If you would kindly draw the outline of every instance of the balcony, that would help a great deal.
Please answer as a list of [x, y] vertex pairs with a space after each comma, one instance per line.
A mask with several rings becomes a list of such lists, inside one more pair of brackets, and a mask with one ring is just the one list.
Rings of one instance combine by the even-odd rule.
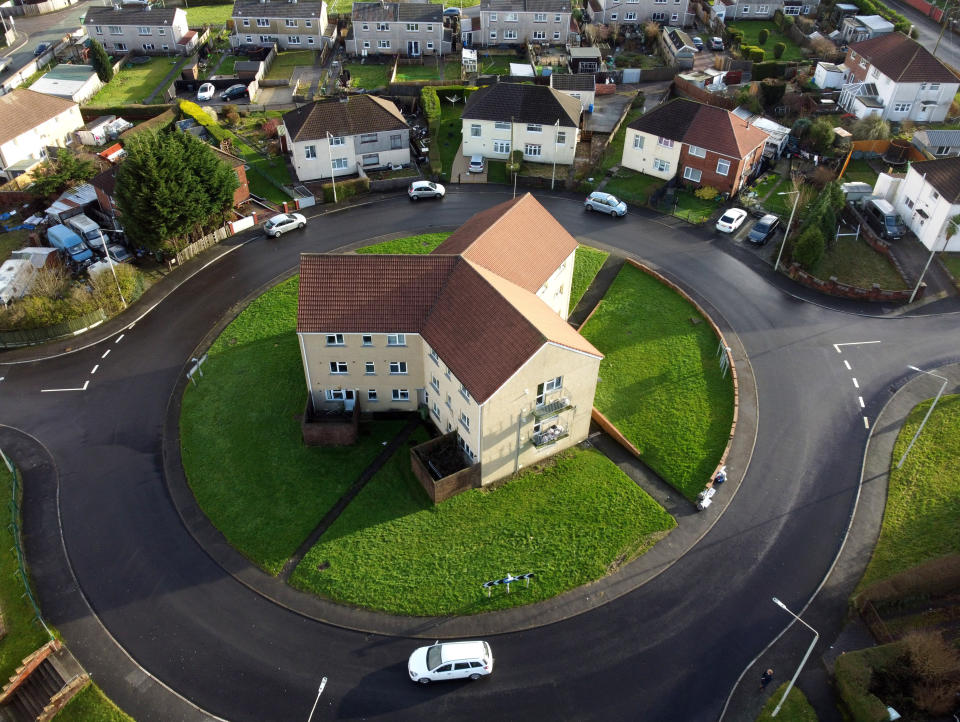
[[533, 435], [530, 440], [534, 447], [540, 448], [554, 444], [570, 435], [568, 431], [563, 425], [555, 424], [542, 431]]
[[533, 411], [533, 415], [535, 419], [540, 419], [555, 416], [564, 411], [573, 408], [568, 397], [564, 397], [535, 407]]

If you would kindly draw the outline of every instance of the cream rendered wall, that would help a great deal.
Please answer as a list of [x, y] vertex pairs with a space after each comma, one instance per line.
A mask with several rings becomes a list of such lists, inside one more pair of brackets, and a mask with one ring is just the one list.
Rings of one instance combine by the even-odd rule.
[[564, 261], [538, 291], [536, 295], [542, 300], [556, 313], [566, 320], [569, 314], [569, 305], [575, 259], [575, 250]]
[[[906, 176], [899, 185], [891, 202], [897, 212], [911, 231], [915, 233], [918, 239], [928, 250], [945, 251], [960, 251], [960, 233], [955, 232], [949, 240], [946, 239], [946, 230], [949, 226], [949, 221], [960, 212], [960, 206], [952, 204], [936, 191], [932, 185], [914, 168], [910, 168]], [[925, 219], [916, 211], [922, 210], [929, 216]], [[913, 207], [907, 205], [909, 200]]]
[[84, 125], [78, 105], [74, 105], [58, 115], [40, 124], [0, 146], [0, 160], [4, 166], [8, 167], [31, 156], [40, 160], [40, 152], [46, 146], [63, 146], [71, 133]]
[[[652, 176], [668, 180], [675, 176], [680, 166], [681, 143], [675, 141], [672, 147], [661, 146], [658, 142], [658, 136], [627, 128], [622, 159], [622, 165], [626, 167]], [[669, 163], [669, 170], [663, 171], [654, 169], [654, 162], [657, 158]], [[636, 148], [636, 138], [642, 138], [642, 148]]]
[[[298, 179], [304, 181], [322, 178], [330, 178], [331, 172], [331, 158], [347, 158], [347, 168], [339, 168], [334, 170], [333, 175], [337, 177], [355, 173], [358, 160], [354, 148], [353, 136], [347, 136], [343, 145], [335, 145], [328, 151], [328, 141], [326, 137], [319, 139], [291, 143], [291, 160]], [[308, 146], [314, 146], [316, 150], [316, 158], [306, 158], [306, 150]]]
[[[475, 458], [479, 450], [480, 407], [472, 397], [461, 392], [461, 383], [445, 364], [442, 358], [432, 359], [430, 346], [424, 341], [423, 348], [424, 387], [427, 393], [431, 419], [441, 433], [456, 430], [467, 444]], [[461, 413], [465, 413], [469, 419], [469, 430], [460, 420]]]
[[[482, 155], [487, 158], [509, 160], [509, 153], [495, 153], [493, 149], [494, 141], [512, 141], [511, 150], [516, 149], [524, 150], [527, 143], [541, 145], [541, 155], [536, 158], [530, 158], [533, 162], [552, 163], [556, 157], [556, 163], [568, 165], [573, 163], [579, 132], [577, 128], [560, 126], [559, 131], [566, 134], [563, 144], [554, 143], [556, 127], [548, 125], [542, 127], [542, 131], [538, 133], [528, 131], [526, 124], [513, 123], [512, 138], [510, 129], [497, 129], [495, 121], [462, 119], [463, 151], [465, 156]], [[480, 136], [473, 136], [471, 128], [476, 125], [480, 127]]]
[[[548, 342], [538, 350], [516, 374], [481, 406], [482, 436], [480, 454], [482, 483], [486, 485], [582, 441], [588, 434], [600, 362], [598, 358]], [[545, 403], [569, 396], [574, 408], [565, 411], [545, 425], [560, 423], [569, 431], [569, 436], [554, 444], [537, 449], [530, 443], [536, 419], [532, 416], [538, 385], [557, 376], [563, 376], [562, 387], [546, 395]]]
[[[344, 345], [326, 345], [326, 334], [300, 333], [301, 352], [310, 393], [317, 408], [325, 408], [338, 402], [326, 402], [325, 391], [329, 389], [356, 389], [362, 411], [398, 410], [411, 411], [417, 408], [417, 390], [424, 387], [424, 344], [419, 334], [406, 334], [406, 346], [387, 346], [387, 333], [372, 333], [372, 346], [362, 345], [362, 334], [356, 333], [344, 334]], [[348, 374], [331, 374], [329, 367], [330, 361], [342, 361], [348, 364]], [[407, 374], [389, 374], [390, 361], [406, 361]], [[394, 388], [407, 388], [410, 400], [404, 402], [391, 400]], [[378, 402], [369, 402], [367, 393], [370, 388], [378, 391]], [[364, 367], [367, 360], [375, 363], [375, 374], [367, 374]]]

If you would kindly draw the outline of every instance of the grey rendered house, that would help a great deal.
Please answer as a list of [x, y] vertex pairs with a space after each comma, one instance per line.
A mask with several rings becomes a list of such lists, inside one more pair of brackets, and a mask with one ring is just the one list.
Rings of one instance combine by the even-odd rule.
[[492, 46], [505, 45], [522, 45], [527, 42], [543, 44], [566, 44], [571, 33], [571, 0], [481, 0], [480, 9], [480, 34], [474, 30], [472, 39], [474, 45]]
[[352, 26], [346, 41], [347, 52], [355, 56], [378, 55], [398, 55], [413, 57], [450, 53], [451, 48], [450, 38], [444, 36], [443, 7], [438, 4], [415, 2], [406, 3], [386, 2], [354, 2], [352, 12]]
[[231, 15], [234, 25], [234, 34], [230, 37], [231, 46], [248, 45], [267, 45], [276, 44], [280, 50], [295, 49], [320, 50], [324, 44], [333, 44], [336, 27], [328, 22], [326, 1], [302, 0], [295, 2], [272, 0], [236, 0]]
[[118, 5], [107, 7], [90, 7], [82, 21], [89, 36], [98, 40], [109, 53], [118, 54], [133, 50], [148, 54], [177, 54], [184, 55], [192, 52], [197, 40], [197, 34], [189, 30], [186, 13], [182, 8], [123, 8]]

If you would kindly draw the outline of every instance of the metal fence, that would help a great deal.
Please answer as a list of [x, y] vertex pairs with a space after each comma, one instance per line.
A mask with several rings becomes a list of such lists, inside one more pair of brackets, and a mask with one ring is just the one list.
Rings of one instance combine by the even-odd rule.
[[14, 550], [17, 558], [18, 568], [14, 575], [19, 576], [23, 586], [24, 593], [33, 608], [35, 614], [34, 619], [43, 627], [51, 641], [55, 638], [42, 616], [26, 572], [20, 534], [20, 480], [18, 470], [0, 448], [0, 458], [10, 475], [11, 496], [9, 505], [10, 515], [10, 521], [8, 525], [14, 542]]
[[102, 323], [107, 317], [103, 309], [97, 309], [80, 317], [47, 327], [33, 329], [6, 331], [0, 332], [0, 349], [14, 348], [24, 346], [33, 345], [81, 333]]

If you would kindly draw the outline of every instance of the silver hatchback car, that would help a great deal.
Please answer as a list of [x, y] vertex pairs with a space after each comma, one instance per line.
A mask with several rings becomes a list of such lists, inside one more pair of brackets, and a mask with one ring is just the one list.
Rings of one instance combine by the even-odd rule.
[[280, 214], [269, 219], [264, 225], [264, 231], [267, 235], [276, 238], [285, 233], [291, 230], [302, 228], [306, 225], [306, 220], [303, 215], [296, 213]]
[[586, 199], [584, 203], [585, 210], [592, 210], [607, 213], [613, 216], [622, 217], [626, 215], [627, 211], [627, 207], [626, 203], [620, 200], [614, 195], [599, 191], [594, 191]]

